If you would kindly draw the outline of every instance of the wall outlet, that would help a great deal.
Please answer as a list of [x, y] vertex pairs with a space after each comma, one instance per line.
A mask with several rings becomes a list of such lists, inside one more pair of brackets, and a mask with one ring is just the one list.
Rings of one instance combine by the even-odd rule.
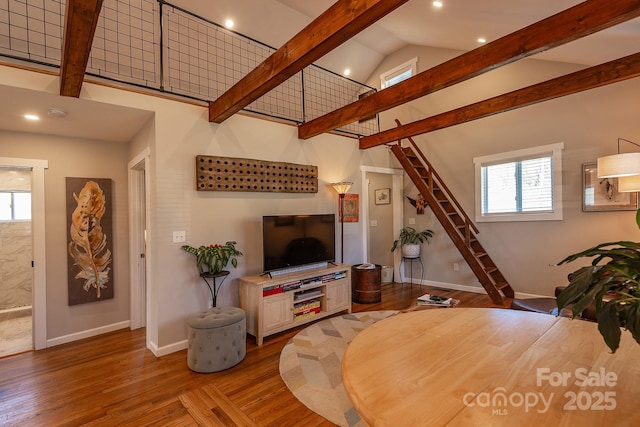
[[370, 226], [373, 227], [377, 227], [378, 225], [378, 221], [376, 220], [371, 220], [370, 222]]
[[173, 243], [184, 243], [186, 240], [186, 232], [184, 231], [174, 231], [173, 234]]
[[454, 264], [453, 262], [453, 271], [459, 271], [459, 263], [455, 262]]
[[416, 223], [416, 222], [415, 218], [408, 218], [408, 224], [411, 225], [415, 225]]

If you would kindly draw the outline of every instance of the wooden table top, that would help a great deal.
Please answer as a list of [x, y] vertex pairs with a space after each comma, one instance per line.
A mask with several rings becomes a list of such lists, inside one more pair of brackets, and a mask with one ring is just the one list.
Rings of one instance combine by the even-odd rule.
[[637, 403], [640, 391], [640, 348], [628, 331], [623, 331], [621, 345], [615, 355], [606, 347], [595, 323], [515, 310], [479, 308], [452, 308], [403, 313], [378, 322], [359, 333], [349, 345], [343, 357], [342, 374], [344, 386], [354, 406], [365, 422], [377, 426], [579, 426], [640, 426], [640, 411]]

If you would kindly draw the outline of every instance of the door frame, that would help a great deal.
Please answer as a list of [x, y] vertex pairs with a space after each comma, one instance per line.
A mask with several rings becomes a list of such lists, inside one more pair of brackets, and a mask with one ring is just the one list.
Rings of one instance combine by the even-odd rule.
[[[369, 194], [366, 175], [370, 172], [375, 173], [392, 175], [391, 204], [392, 202], [392, 227], [394, 236], [398, 236], [403, 226], [403, 185], [404, 169], [385, 168], [370, 166], [360, 166], [361, 173], [362, 191], [361, 199], [363, 208], [362, 213], [363, 218], [362, 223], [362, 249], [365, 259], [369, 261]], [[401, 277], [399, 271], [401, 258], [399, 254], [399, 250], [394, 255], [394, 273], [395, 277]]]
[[[149, 325], [149, 302], [147, 285], [149, 276], [149, 255], [150, 247], [148, 240], [149, 235], [148, 231], [150, 223], [149, 182], [149, 165], [150, 149], [146, 148], [128, 163], [129, 177], [129, 243], [130, 307], [130, 329], [137, 329]], [[147, 345], [149, 340], [149, 335], [147, 331]], [[140, 255], [144, 253], [144, 259]]]
[[48, 160], [0, 157], [0, 166], [4, 166], [30, 169], [32, 173], [31, 192], [33, 259], [33, 276], [32, 299], [33, 346], [36, 351], [47, 347], [46, 300], [46, 270], [45, 211], [45, 183], [44, 170], [48, 168]]

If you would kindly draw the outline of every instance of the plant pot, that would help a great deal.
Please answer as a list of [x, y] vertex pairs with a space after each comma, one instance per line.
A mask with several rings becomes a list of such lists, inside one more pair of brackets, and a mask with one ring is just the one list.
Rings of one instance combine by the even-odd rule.
[[421, 245], [419, 244], [404, 244], [406, 245], [402, 245], [402, 256], [405, 258], [419, 258], [420, 256], [420, 249]]

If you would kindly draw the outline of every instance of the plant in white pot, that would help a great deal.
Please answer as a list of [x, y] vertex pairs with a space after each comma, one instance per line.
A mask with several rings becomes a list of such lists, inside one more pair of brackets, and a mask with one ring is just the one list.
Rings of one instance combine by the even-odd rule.
[[402, 252], [402, 256], [406, 258], [418, 258], [420, 255], [420, 247], [423, 242], [429, 243], [429, 238], [433, 237], [433, 230], [428, 229], [418, 232], [414, 227], [404, 227], [400, 232], [399, 238], [395, 240], [390, 252], [394, 252], [400, 245]]

